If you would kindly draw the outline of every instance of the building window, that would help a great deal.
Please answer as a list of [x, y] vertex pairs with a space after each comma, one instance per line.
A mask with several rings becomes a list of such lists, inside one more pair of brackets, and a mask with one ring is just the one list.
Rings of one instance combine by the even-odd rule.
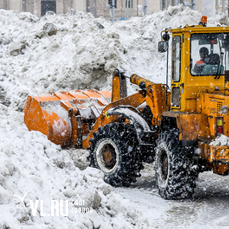
[[178, 5], [177, 4], [177, 0], [172, 0], [172, 6]]
[[22, 9], [25, 13], [27, 10], [26, 5], [26, 3], [27, 5], [26, 0], [23, 0], [22, 3]]
[[97, 17], [97, 0], [87, 0], [86, 3], [86, 11], [91, 13], [94, 17]]
[[7, 0], [2, 0], [4, 1], [0, 1], [0, 9], [4, 9], [7, 10], [8, 9], [8, 5], [7, 7], [8, 4]]
[[[112, 7], [112, 0], [108, 0], [108, 4]], [[117, 8], [117, 0], [114, 0], [115, 4], [115, 8]]]
[[133, 0], [126, 0], [126, 8], [133, 8]]
[[166, 0], [162, 0], [162, 10], [165, 10], [166, 8]]
[[47, 11], [54, 11], [52, 12], [56, 13], [56, 0], [44, 0], [46, 1], [41, 1], [41, 16], [44, 16], [45, 15]]

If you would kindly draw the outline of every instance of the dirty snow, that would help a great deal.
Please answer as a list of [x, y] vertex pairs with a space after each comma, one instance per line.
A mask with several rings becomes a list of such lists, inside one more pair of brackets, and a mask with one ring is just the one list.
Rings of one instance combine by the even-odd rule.
[[[75, 89], [80, 88], [111, 89], [111, 75], [115, 68], [119, 68], [125, 70], [128, 74], [136, 73], [155, 82], [165, 82], [165, 54], [159, 54], [157, 51], [157, 44], [160, 39], [160, 31], [168, 26], [177, 27], [188, 24], [197, 24], [202, 14], [180, 6], [178, 7], [170, 7], [169, 10], [149, 15], [143, 18], [133, 18], [127, 21], [121, 21], [114, 24], [113, 26], [102, 18], [94, 18], [89, 14], [81, 12], [70, 11], [67, 15], [48, 15], [40, 19], [28, 13], [15, 14], [9, 11], [0, 10], [0, 21], [1, 29], [0, 42], [2, 40], [0, 52], [0, 86], [6, 95], [6, 100], [11, 103], [11, 107], [20, 111], [23, 109], [26, 98], [28, 94], [35, 95], [51, 91]], [[209, 18], [209, 25], [228, 24], [228, 18], [222, 15], [214, 18]], [[57, 30], [56, 35], [48, 35], [46, 27], [47, 23], [54, 24]], [[19, 54], [10, 55], [12, 48], [16, 44], [15, 52]], [[19, 52], [18, 42], [22, 46]]]
[[[70, 228], [74, 225], [75, 228], [111, 228], [147, 228], [148, 224], [148, 220], [141, 212], [134, 208], [134, 205], [128, 200], [124, 199], [112, 190], [114, 189], [103, 181], [103, 174], [99, 171], [89, 167], [84, 170], [80, 170], [78, 159], [82, 161], [82, 155], [77, 158], [72, 149], [69, 153], [58, 146], [48, 141], [46, 137], [39, 132], [33, 131], [29, 132], [23, 122], [23, 113], [13, 111], [0, 104], [0, 149], [1, 153], [0, 166], [0, 228], [18, 228], [28, 226], [32, 228]], [[64, 205], [63, 213], [66, 213], [65, 207], [68, 200], [68, 216], [49, 216], [51, 209], [50, 204], [52, 200], [63, 201]], [[36, 200], [43, 201], [43, 208], [38, 205], [38, 211], [42, 212], [48, 216], [38, 216], [39, 212], [33, 217], [30, 200], [34, 201], [34, 205]], [[90, 213], [75, 213], [75, 209], [79, 209], [81, 207], [90, 209]], [[23, 197], [29, 190], [23, 202], [15, 196]], [[80, 201], [84, 201], [84, 206], [78, 206]], [[121, 226], [119, 224], [120, 220], [123, 222]]]
[[229, 146], [229, 138], [226, 136], [222, 134], [219, 136], [217, 136], [215, 140], [210, 143], [210, 145], [215, 146]]
[[[1, 154], [0, 161], [0, 228], [126, 228], [172, 228], [177, 226], [185, 228], [204, 227], [212, 228], [229, 225], [228, 218], [225, 214], [228, 210], [228, 177], [215, 179], [215, 175], [201, 174], [197, 188], [196, 200], [192, 201], [177, 202], [173, 201], [166, 201], [160, 198], [155, 187], [154, 176], [151, 166], [143, 172], [143, 178], [130, 188], [126, 189], [115, 189], [103, 182], [101, 172], [92, 168], [88, 168], [86, 160], [87, 152], [83, 150], [63, 150], [49, 141], [41, 133], [33, 131], [29, 132], [23, 122], [23, 108], [28, 94], [33, 95], [54, 91], [88, 88], [103, 89], [111, 89], [111, 78], [114, 68], [122, 68], [129, 74], [136, 73], [155, 82], [165, 82], [165, 54], [157, 54], [157, 44], [160, 39], [160, 31], [168, 27], [177, 27], [187, 24], [198, 24], [201, 14], [181, 6], [171, 7], [166, 11], [151, 14], [141, 18], [133, 18], [127, 21], [117, 22], [113, 25], [102, 18], [94, 18], [89, 14], [81, 12], [70, 11], [67, 15], [60, 15], [48, 14], [40, 19], [28, 13], [16, 14], [10, 11], [0, 10], [0, 23], [1, 27], [0, 38], [0, 145]], [[47, 215], [50, 211], [50, 204], [53, 200], [68, 202], [69, 212], [67, 216], [52, 217]], [[229, 25], [227, 17], [223, 14], [208, 19], [208, 25]], [[72, 212], [69, 208], [76, 209], [81, 201], [91, 212], [86, 213]], [[38, 205], [37, 215], [33, 216], [31, 209], [31, 200], [35, 203], [36, 199], [45, 206]], [[21, 197], [28, 192], [22, 202], [17, 196]], [[135, 87], [128, 92], [133, 92], [138, 88]], [[47, 216], [40, 216], [42, 211]]]

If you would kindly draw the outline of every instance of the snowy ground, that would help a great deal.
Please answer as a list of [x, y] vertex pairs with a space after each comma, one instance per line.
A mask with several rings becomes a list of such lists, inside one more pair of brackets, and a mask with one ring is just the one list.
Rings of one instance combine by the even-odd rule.
[[[136, 73], [155, 82], [164, 82], [165, 64], [165, 55], [157, 53], [157, 43], [160, 39], [160, 31], [169, 26], [176, 27], [187, 24], [198, 24], [201, 14], [178, 5], [178, 7], [171, 7], [166, 11], [155, 13], [142, 18], [134, 18], [127, 21], [117, 22], [113, 25], [101, 18], [95, 19], [89, 14], [71, 11], [66, 15], [58, 15], [49, 14], [40, 19], [28, 13], [15, 14], [9, 11], [0, 10], [0, 120], [0, 228], [94, 228], [106, 229], [111, 228], [123, 229], [158, 228], [215, 228], [221, 226], [229, 227], [229, 221], [227, 216], [228, 208], [228, 177], [221, 177], [209, 173], [201, 174], [197, 184], [194, 200], [180, 201], [165, 201], [157, 193], [152, 165], [147, 166], [138, 182], [129, 188], [121, 188], [115, 189], [103, 182], [102, 175], [100, 171], [87, 167], [86, 156], [87, 152], [82, 150], [63, 150], [49, 141], [39, 132], [29, 132], [23, 122], [23, 115], [22, 111], [28, 94], [35, 95], [50, 91], [56, 91], [83, 88], [110, 89], [112, 72], [116, 68], [122, 68], [129, 74]], [[60, 214], [60, 216], [49, 216], [51, 208], [62, 202], [68, 203], [68, 214]], [[222, 14], [208, 20], [208, 25], [229, 25], [227, 17]], [[74, 212], [84, 208], [91, 211], [87, 213]], [[132, 93], [136, 88], [128, 90]], [[22, 197], [25, 195], [22, 201], [17, 196]], [[35, 210], [31, 209], [32, 204]]]
[[149, 221], [150, 228], [224, 228], [229, 228], [229, 220], [226, 212], [229, 212], [229, 176], [224, 177], [216, 175], [211, 172], [206, 172], [199, 175], [195, 192], [194, 199], [190, 200], [174, 201], [163, 200], [158, 194], [154, 177], [153, 165], [146, 165], [146, 169], [142, 172], [142, 176], [137, 183], [128, 188], [121, 188], [117, 189], [118, 193], [125, 198], [129, 199], [137, 205], [137, 208], [143, 212]]

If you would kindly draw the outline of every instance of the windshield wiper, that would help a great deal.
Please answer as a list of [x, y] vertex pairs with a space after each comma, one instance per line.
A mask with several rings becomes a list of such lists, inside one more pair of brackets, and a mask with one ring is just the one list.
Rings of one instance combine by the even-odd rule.
[[220, 63], [223, 63], [223, 55], [224, 53], [222, 51], [222, 45], [220, 43], [220, 39], [219, 41], [218, 44], [219, 42], [220, 56], [220, 60], [218, 65], [216, 66], [218, 66], [216, 74], [215, 79], [219, 79], [221, 75], [222, 64]]
[[221, 66], [220, 62], [217, 66], [218, 66], [216, 74], [215, 79], [219, 79], [221, 75], [222, 64]]

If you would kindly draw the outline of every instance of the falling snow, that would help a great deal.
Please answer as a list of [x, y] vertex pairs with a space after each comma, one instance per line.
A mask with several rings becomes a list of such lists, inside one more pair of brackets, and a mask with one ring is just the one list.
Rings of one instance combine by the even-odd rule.
[[[165, 55], [157, 53], [157, 43], [160, 39], [160, 31], [168, 27], [176, 27], [197, 24], [201, 17], [200, 13], [181, 6], [171, 7], [167, 10], [145, 16], [124, 21], [117, 22], [113, 25], [102, 18], [94, 18], [89, 14], [81, 12], [71, 12], [66, 15], [49, 15], [39, 18], [28, 13], [16, 14], [10, 11], [0, 10], [0, 23], [1, 27], [0, 40], [0, 141], [1, 156], [0, 161], [0, 228], [99, 228], [103, 229], [114, 228], [120, 229], [161, 228], [191, 228], [202, 227], [215, 228], [221, 226], [229, 226], [228, 218], [226, 213], [229, 209], [227, 177], [219, 177], [211, 173], [201, 174], [198, 183], [194, 200], [179, 202], [162, 200], [157, 192], [152, 165], [146, 165], [141, 178], [132, 187], [115, 189], [104, 182], [102, 173], [95, 169], [89, 168], [86, 160], [87, 150], [63, 150], [49, 141], [46, 136], [34, 131], [29, 132], [23, 122], [23, 110], [27, 96], [56, 91], [91, 88], [100, 89], [111, 89], [111, 81], [112, 73], [115, 68], [123, 69], [129, 74], [135, 73], [154, 82], [165, 82]], [[44, 204], [44, 212], [50, 212], [50, 200], [59, 200], [68, 201], [70, 206], [79, 207], [77, 203], [85, 201], [85, 206], [92, 209], [91, 213], [78, 213], [71, 212], [66, 216], [53, 217], [45, 216], [32, 216], [30, 201], [42, 200]], [[209, 25], [215, 25], [229, 26], [228, 18], [224, 15], [218, 15], [207, 20]], [[137, 87], [129, 87], [129, 93], [136, 91]], [[22, 202], [17, 196], [22, 197], [27, 191], [28, 193]], [[50, 29], [54, 32], [47, 31], [47, 23]], [[39, 204], [38, 209], [40, 213], [42, 208]], [[223, 138], [220, 144], [227, 141]]]

